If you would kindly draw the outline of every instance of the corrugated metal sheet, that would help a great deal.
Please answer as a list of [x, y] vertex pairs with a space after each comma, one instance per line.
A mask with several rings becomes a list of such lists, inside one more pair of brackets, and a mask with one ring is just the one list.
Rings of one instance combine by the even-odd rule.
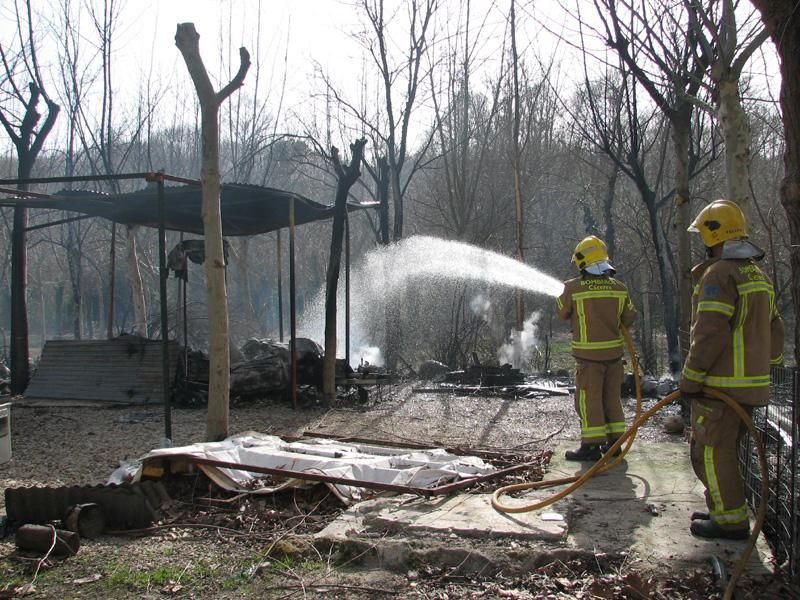
[[[37, 398], [75, 400], [90, 400], [138, 404], [161, 403], [163, 398], [161, 350], [162, 341], [126, 336], [110, 340], [52, 340], [45, 343], [39, 364], [25, 393], [27, 398]], [[169, 341], [170, 377], [174, 376], [179, 349], [176, 342]]]
[[145, 481], [132, 484], [58, 487], [31, 487], [9, 488], [5, 489], [5, 506], [8, 519], [14, 524], [29, 523], [44, 523], [65, 518], [70, 507], [84, 503], [96, 503], [101, 508], [107, 527], [111, 529], [131, 529], [146, 527], [159, 518], [158, 509], [170, 499], [162, 483], [157, 481]]

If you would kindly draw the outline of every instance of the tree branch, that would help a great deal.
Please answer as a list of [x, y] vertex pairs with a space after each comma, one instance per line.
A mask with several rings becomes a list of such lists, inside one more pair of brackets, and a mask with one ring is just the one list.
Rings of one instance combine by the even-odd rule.
[[245, 77], [251, 64], [249, 53], [244, 46], [239, 49], [240, 57], [240, 66], [238, 72], [230, 82], [216, 95], [217, 101], [219, 104], [223, 101], [237, 89], [243, 85]]
[[216, 95], [199, 52], [199, 36], [193, 23], [178, 23], [174, 42], [183, 56], [199, 98], [201, 105], [205, 107], [210, 102], [217, 103]]

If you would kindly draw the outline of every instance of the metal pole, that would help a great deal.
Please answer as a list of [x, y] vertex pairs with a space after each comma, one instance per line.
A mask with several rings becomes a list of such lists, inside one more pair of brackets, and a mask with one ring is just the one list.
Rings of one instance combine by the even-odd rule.
[[295, 267], [295, 243], [296, 239], [295, 230], [295, 202], [293, 197], [290, 202], [289, 221], [290, 240], [289, 253], [290, 305], [290, 344], [291, 360], [290, 391], [293, 409], [297, 410], [297, 367], [296, 344], [296, 290]]
[[115, 262], [116, 254], [115, 250], [116, 242], [116, 222], [112, 222], [110, 255], [109, 294], [108, 316], [107, 331], [107, 339], [113, 339], [113, 334], [114, 308], [115, 289]]
[[[187, 311], [186, 286], [188, 278], [188, 260], [184, 252], [183, 255], [183, 270], [182, 275], [177, 281], [176, 328], [176, 340], [179, 335], [179, 330], [182, 331], [182, 346], [181, 357], [183, 381], [188, 381], [188, 344]], [[181, 249], [183, 253], [184, 232], [180, 232], [180, 239]]]
[[[789, 502], [790, 512], [790, 534], [789, 555], [790, 572], [793, 577], [798, 574], [798, 556], [800, 552], [800, 540], [798, 540], [797, 531], [798, 507], [795, 501], [797, 497], [797, 479], [796, 475], [798, 466], [797, 456], [798, 450], [798, 427], [797, 423], [798, 409], [798, 369], [794, 368], [788, 371], [791, 383], [791, 434], [792, 444], [790, 457], [791, 475]], [[785, 367], [782, 372], [787, 373]]]
[[277, 263], [278, 267], [277, 272], [277, 284], [278, 306], [279, 336], [279, 341], [284, 342], [283, 302], [282, 285], [282, 257], [281, 234], [281, 230], [277, 229]]
[[349, 215], [345, 209], [345, 229], [346, 241], [345, 264], [345, 360], [349, 365], [350, 355], [350, 267], [350, 238]]
[[158, 199], [158, 220], [159, 228], [158, 235], [159, 257], [161, 330], [162, 348], [162, 389], [164, 409], [164, 445], [171, 445], [172, 435], [170, 385], [169, 352], [167, 292], [167, 281], [168, 273], [166, 263], [165, 201], [164, 186], [164, 179], [160, 177], [157, 179]]

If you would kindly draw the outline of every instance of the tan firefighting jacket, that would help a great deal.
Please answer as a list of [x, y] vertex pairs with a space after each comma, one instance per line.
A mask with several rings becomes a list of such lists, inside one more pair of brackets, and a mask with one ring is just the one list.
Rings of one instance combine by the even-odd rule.
[[782, 352], [784, 339], [783, 322], [776, 308], [773, 284], [752, 259], [733, 260], [713, 259], [696, 266], [692, 271], [694, 284], [690, 349], [684, 365], [680, 386], [681, 392], [698, 393], [703, 386], [719, 389], [741, 403], [749, 405], [766, 405], [769, 398], [770, 366], [783, 364]]
[[564, 291], [556, 300], [556, 309], [558, 317], [564, 320], [570, 319], [572, 327], [572, 355], [580, 359], [600, 361], [619, 359], [623, 353], [623, 339], [620, 329], [620, 325], [630, 326], [636, 318], [636, 310], [628, 295], [626, 286], [612, 277], [586, 274], [580, 277], [566, 281]]

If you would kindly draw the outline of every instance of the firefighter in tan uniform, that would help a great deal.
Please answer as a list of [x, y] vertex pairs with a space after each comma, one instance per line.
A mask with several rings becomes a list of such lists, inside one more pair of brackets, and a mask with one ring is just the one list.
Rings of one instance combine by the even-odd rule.
[[771, 365], [781, 365], [784, 334], [783, 324], [776, 308], [773, 284], [756, 263], [763, 258], [764, 252], [747, 240], [747, 225], [743, 213], [734, 202], [718, 199], [703, 209], [688, 229], [701, 235], [709, 258], [691, 270], [694, 283], [690, 345], [680, 381], [680, 391], [691, 398], [692, 432], [690, 450], [693, 469], [705, 487], [708, 512], [696, 512], [692, 515], [691, 532], [705, 538], [746, 539], [749, 535], [749, 521], [743, 483], [738, 466], [738, 443], [746, 429], [734, 410], [722, 401], [701, 396], [703, 386], [718, 389], [738, 402], [751, 414], [753, 407], [768, 404]]
[[594, 236], [589, 236], [578, 244], [573, 255], [573, 261], [581, 273], [580, 277], [566, 281], [564, 291], [556, 301], [556, 308], [559, 318], [572, 321], [572, 353], [577, 363], [576, 374], [575, 406], [580, 419], [581, 445], [577, 450], [566, 451], [566, 459], [577, 461], [596, 461], [625, 430], [625, 421], [621, 400], [623, 339], [619, 325], [630, 326], [636, 317], [636, 311], [624, 284], [614, 278], [615, 270], [610, 266], [605, 242]]

